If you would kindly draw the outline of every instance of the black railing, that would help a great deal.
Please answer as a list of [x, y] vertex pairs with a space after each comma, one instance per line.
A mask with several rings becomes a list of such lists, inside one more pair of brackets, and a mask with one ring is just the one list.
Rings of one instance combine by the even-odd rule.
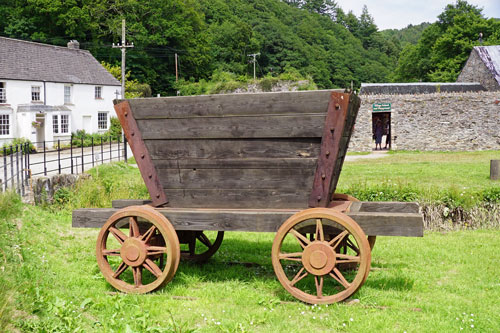
[[35, 142], [34, 144], [37, 148], [36, 153], [30, 153], [30, 159], [29, 168], [34, 176], [53, 174], [69, 173], [74, 174], [83, 173], [87, 168], [113, 161], [127, 160], [127, 154], [126, 141], [125, 137], [100, 137], [96, 141], [93, 137], [87, 138], [71, 136], [71, 139], [51, 141]]
[[29, 143], [24, 143], [6, 147], [5, 145], [1, 150], [0, 169], [0, 190], [5, 191], [8, 189], [14, 189], [18, 194], [25, 195], [25, 188], [28, 184], [28, 179], [30, 178], [28, 165], [29, 163]]
[[55, 174], [68, 173], [75, 174], [82, 173], [88, 168], [113, 161], [127, 160], [127, 143], [125, 137], [100, 137], [96, 140], [92, 137], [88, 139], [73, 136], [69, 139], [61, 140], [36, 142], [32, 144], [26, 143], [4, 147], [0, 151], [2, 155], [0, 159], [0, 189], [5, 191], [9, 188], [14, 189], [21, 195], [25, 195], [25, 188], [32, 176], [45, 176]]

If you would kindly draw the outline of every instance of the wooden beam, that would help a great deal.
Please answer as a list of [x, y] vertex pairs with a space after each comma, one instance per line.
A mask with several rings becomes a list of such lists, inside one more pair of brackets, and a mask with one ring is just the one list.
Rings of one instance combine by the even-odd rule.
[[186, 139], [222, 139], [245, 138], [270, 138], [321, 137], [325, 117], [325, 113], [317, 114], [275, 115], [232, 116], [162, 119], [154, 119], [138, 120], [137, 123], [142, 135], [145, 140]]
[[131, 99], [129, 102], [137, 120], [142, 119], [186, 118], [194, 117], [221, 116], [258, 115], [283, 114], [324, 113], [327, 107], [330, 93], [336, 90], [321, 90], [317, 91], [283, 92], [269, 93], [231, 94], [196, 96], [168, 97], [164, 98]]
[[148, 150], [142, 138], [141, 132], [138, 128], [128, 102], [124, 101], [114, 106], [114, 107], [128, 142], [134, 155], [135, 159], [152, 200], [153, 206], [159, 206], [168, 202], [167, 198], [161, 184], [155, 168]]
[[[193, 208], [187, 209], [161, 208], [157, 210], [168, 218], [176, 230], [203, 230], [234, 231], [275, 232], [287, 218], [299, 211], [286, 209], [264, 210], [240, 209], [197, 209]], [[421, 214], [408, 213], [360, 212], [349, 212], [347, 215], [354, 219], [361, 227], [367, 235], [388, 236], [408, 236], [419, 237], [423, 236], [423, 219]], [[73, 211], [73, 227], [94, 228], [100, 228], [117, 209], [111, 208], [104, 208], [100, 209], [79, 209]]]

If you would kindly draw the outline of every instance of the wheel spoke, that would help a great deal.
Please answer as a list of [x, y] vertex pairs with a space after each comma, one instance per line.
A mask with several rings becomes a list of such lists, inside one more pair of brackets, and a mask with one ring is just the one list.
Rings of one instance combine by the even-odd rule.
[[322, 291], [323, 287], [324, 277], [322, 276], [315, 276], [315, 283], [318, 297], [322, 297], [323, 296]]
[[353, 250], [359, 255], [360, 251], [358, 247], [354, 244], [350, 238], [348, 238], [346, 239], [347, 243], [347, 246], [351, 248]]
[[106, 256], [120, 256], [120, 249], [111, 249], [113, 250], [104, 249], [102, 252], [103, 255]]
[[139, 237], [140, 235], [139, 227], [137, 221], [136, 217], [130, 217], [129, 220], [129, 233], [130, 237]]
[[350, 233], [346, 230], [345, 230], [330, 241], [327, 243], [335, 249], [343, 239], [345, 236], [349, 234]]
[[128, 238], [123, 232], [118, 229], [114, 227], [110, 227], [109, 230], [118, 241], [121, 244]]
[[113, 273], [113, 278], [117, 278], [127, 269], [128, 265], [127, 265], [123, 262], [121, 262], [121, 263], [118, 267], [114, 274]]
[[293, 253], [280, 253], [279, 255], [279, 259], [281, 260], [285, 260], [298, 261], [298, 262], [302, 261], [302, 252], [297, 252]]
[[156, 255], [160, 254], [167, 253], [167, 249], [166, 247], [156, 246], [149, 246], [147, 249], [147, 255], [149, 256]]
[[146, 259], [144, 263], [143, 264], [144, 267], [154, 275], [157, 277], [159, 277], [162, 273], [161, 269], [150, 259]]
[[323, 227], [321, 219], [317, 218], [319, 219], [316, 219], [316, 230], [315, 237], [316, 235], [316, 240], [323, 241], [324, 241], [324, 234]]
[[[292, 280], [290, 282], [290, 286], [293, 286], [298, 282], [304, 278], [308, 275], [308, 271], [304, 272], [305, 269], [306, 268], [302, 267]], [[302, 274], [303, 271], [304, 273]]]
[[138, 287], [142, 285], [142, 267], [140, 266], [138, 267], [134, 267], [132, 268], [133, 270], [134, 281], [135, 287]]
[[329, 273], [329, 275], [346, 288], [346, 289], [350, 287], [351, 284], [346, 280], [340, 271], [336, 268], [334, 268], [332, 273]]
[[359, 263], [361, 260], [359, 256], [355, 256], [343, 254], [337, 253], [336, 256], [337, 259], [341, 259], [336, 262], [341, 263], [349, 263], [354, 262]]
[[303, 248], [304, 248], [312, 242], [309, 240], [297, 231], [294, 229], [290, 229], [290, 231], [289, 231], [297, 240], [301, 246]]
[[203, 232], [199, 234], [196, 237], [199, 241], [205, 245], [206, 247], [211, 248], [213, 244], [211, 242], [206, 235]]
[[190, 239], [188, 244], [189, 252], [190, 256], [194, 256], [195, 255], [196, 247], [196, 238], [194, 237]]
[[148, 243], [151, 237], [152, 237], [156, 230], [157, 229], [155, 225], [153, 225], [141, 236], [141, 240], [142, 240], [146, 243]]

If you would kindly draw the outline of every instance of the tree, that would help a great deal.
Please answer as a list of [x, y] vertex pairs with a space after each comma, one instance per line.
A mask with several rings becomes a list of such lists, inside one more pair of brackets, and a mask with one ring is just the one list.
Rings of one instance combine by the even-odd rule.
[[[130, 79], [131, 72], [130, 71], [125, 74], [125, 98], [151, 97], [151, 87], [147, 84], [141, 83], [135, 79]], [[118, 80], [121, 81], [121, 66], [117, 65], [112, 65], [105, 62], [101, 62], [102, 66]]]

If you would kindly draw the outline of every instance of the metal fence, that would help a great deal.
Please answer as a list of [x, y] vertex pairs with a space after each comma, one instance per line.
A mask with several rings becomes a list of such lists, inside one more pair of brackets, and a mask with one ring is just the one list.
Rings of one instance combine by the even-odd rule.
[[25, 143], [7, 147], [4, 146], [1, 151], [2, 155], [1, 161], [3, 162], [0, 166], [0, 187], [4, 192], [9, 188], [17, 190], [16, 192], [24, 196], [25, 194], [25, 186], [28, 185], [29, 173], [28, 169], [29, 158], [27, 153], [29, 150], [29, 144]]
[[29, 184], [28, 180], [35, 176], [45, 176], [64, 173], [78, 174], [83, 172], [87, 169], [97, 165], [127, 159], [127, 145], [125, 137], [114, 138], [110, 137], [94, 139], [94, 137], [86, 138], [78, 138], [73, 136], [69, 139], [62, 140], [34, 142], [31, 146], [27, 143], [3, 147], [2, 156], [0, 160], [0, 188], [5, 191], [9, 188], [14, 189], [21, 195], [25, 195], [25, 187]]

